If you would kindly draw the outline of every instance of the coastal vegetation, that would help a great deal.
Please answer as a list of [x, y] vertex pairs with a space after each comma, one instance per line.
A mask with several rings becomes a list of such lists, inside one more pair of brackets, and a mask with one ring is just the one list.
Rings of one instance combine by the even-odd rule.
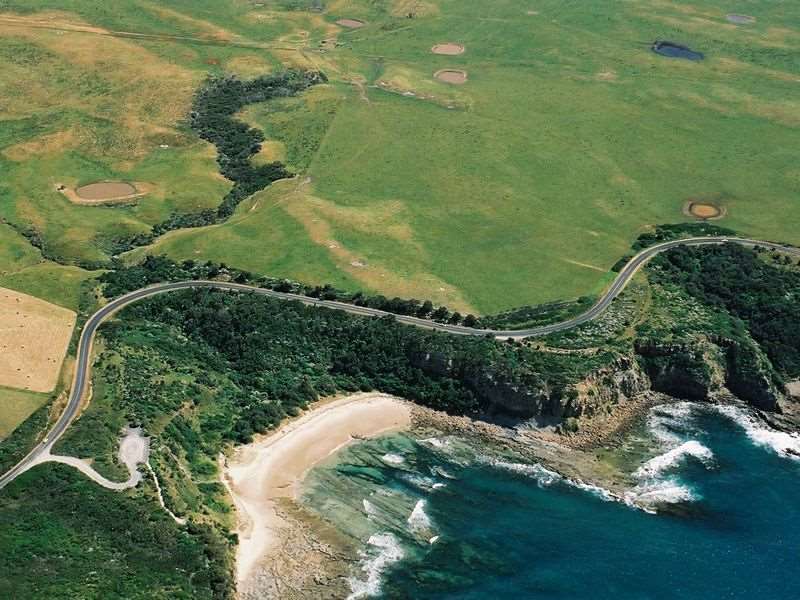
[[230, 560], [225, 546], [211, 529], [199, 523], [181, 529], [164, 513], [152, 509], [156, 503], [152, 489], [141, 490], [136, 494], [122, 494], [101, 488], [77, 471], [62, 465], [42, 465], [5, 488], [0, 499], [0, 565], [4, 574], [0, 584], [0, 595], [7, 598], [100, 598], [117, 600], [164, 598], [212, 600], [231, 597], [231, 584], [226, 575], [226, 566]]

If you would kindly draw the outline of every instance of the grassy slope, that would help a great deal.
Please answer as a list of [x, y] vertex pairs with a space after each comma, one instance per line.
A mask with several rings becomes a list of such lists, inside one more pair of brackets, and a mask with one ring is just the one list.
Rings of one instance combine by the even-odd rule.
[[0, 387], [0, 440], [7, 437], [15, 428], [49, 400], [51, 394], [45, 394]]
[[7, 225], [0, 223], [0, 287], [5, 287], [23, 292], [77, 311], [80, 297], [81, 283], [95, 274], [77, 267], [59, 265], [42, 259], [41, 253], [30, 245], [28, 241]]
[[[345, 275], [363, 289], [428, 298], [484, 313], [511, 307], [597, 292], [608, 280], [606, 272], [644, 228], [657, 223], [684, 221], [682, 206], [689, 197], [722, 197], [730, 213], [720, 224], [751, 235], [799, 243], [800, 207], [793, 201], [800, 187], [800, 176], [790, 151], [800, 142], [800, 104], [791, 98], [800, 70], [800, 15], [794, 7], [776, 10], [765, 1], [746, 8], [760, 19], [754, 26], [734, 27], [723, 19], [728, 6], [711, 0], [691, 5], [650, 1], [631, 3], [602, 2], [592, 8], [552, 1], [537, 4], [538, 15], [526, 15], [516, 2], [440, 1], [438, 16], [398, 20], [388, 16], [388, 3], [349, 2], [332, 5], [329, 20], [346, 14], [366, 19], [371, 26], [339, 35], [345, 45], [332, 55], [342, 68], [334, 78], [362, 77], [368, 84], [383, 80], [395, 88], [435, 95], [427, 101], [369, 88], [366, 103], [355, 88], [338, 87], [344, 98], [307, 172], [312, 181], [301, 198], [287, 193], [281, 205], [304, 229], [329, 258], [317, 264], [322, 281], [340, 281]], [[224, 248], [211, 249], [206, 231], [188, 232], [155, 247], [178, 257], [213, 256], [256, 271], [305, 278], [311, 269], [274, 272], [275, 259], [252, 252], [250, 225], [226, 227]], [[708, 53], [702, 64], [664, 59], [649, 52], [646, 42], [658, 38], [673, 39]], [[283, 126], [277, 116], [257, 111], [248, 115], [290, 148], [308, 132]], [[448, 65], [469, 71], [469, 84], [456, 88], [434, 82], [430, 74]], [[466, 44], [467, 53], [456, 58], [430, 55], [429, 46], [448, 39]], [[289, 228], [272, 205], [260, 204], [249, 219]], [[284, 239], [294, 241], [294, 223]], [[353, 268], [354, 259], [368, 267]]]
[[[392, 17], [393, 3], [354, 1], [331, 4], [327, 15], [284, 11], [285, 3], [268, 3], [260, 8], [232, 2], [132, 2], [113, 7], [77, 0], [65, 2], [14, 0], [8, 11], [50, 15], [56, 23], [82, 21], [107, 28], [274, 45], [272, 51], [185, 42], [145, 42], [7, 26], [0, 48], [5, 77], [24, 85], [4, 86], [9, 115], [0, 124], [1, 155], [0, 216], [41, 229], [49, 251], [73, 259], [103, 259], [109, 237], [143, 230], [174, 210], [190, 211], [216, 204], [228, 185], [216, 176], [212, 153], [179, 125], [192, 90], [207, 72], [234, 70], [250, 74], [284, 63], [318, 64], [341, 83], [354, 78], [435, 96], [426, 100], [368, 88], [366, 103], [357, 89], [339, 84], [327, 89], [332, 106], [310, 100], [293, 110], [252, 109], [244, 115], [282, 141], [295, 168], [310, 175], [313, 183], [275, 203], [258, 203], [251, 216], [218, 230], [187, 232], [170, 237], [154, 249], [185, 258], [220, 259], [255, 271], [406, 296], [426, 297], [479, 313], [595, 292], [608, 280], [605, 273], [645, 226], [685, 219], [680, 210], [688, 196], [723, 196], [730, 212], [723, 224], [753, 235], [796, 242], [800, 212], [794, 203], [800, 180], [791, 150], [799, 142], [800, 105], [791, 98], [798, 76], [798, 9], [759, 2], [746, 8], [759, 19], [753, 26], [735, 27], [723, 19], [730, 7], [716, 0], [680, 4], [649, 0], [633, 3], [599, 2], [592, 10], [551, 0], [539, 3], [533, 16], [510, 0], [492, 2], [439, 0], [430, 15], [412, 19]], [[56, 181], [75, 184], [103, 178], [151, 181], [157, 190], [134, 207], [74, 207], [52, 189]], [[324, 55], [292, 53], [285, 48], [316, 45], [328, 32], [326, 23], [346, 15], [364, 18], [370, 26], [338, 34], [342, 46]], [[709, 54], [704, 63], [668, 60], [650, 53], [645, 42], [660, 37], [684, 42]], [[468, 70], [470, 81], [458, 88], [433, 81], [431, 73], [447, 65]], [[447, 39], [466, 44], [467, 53], [457, 57], [433, 56], [429, 46]], [[36, 273], [19, 280], [32, 286]], [[107, 61], [92, 58], [102, 50]]]
[[[369, 253], [399, 271], [427, 257], [433, 273], [457, 285], [480, 310], [491, 311], [511, 305], [577, 295], [591, 289], [602, 275], [569, 260], [607, 269], [644, 225], [682, 220], [681, 207], [687, 197], [718, 192], [729, 198], [730, 217], [724, 224], [767, 237], [797, 242], [800, 207], [791, 201], [798, 189], [798, 173], [788, 150], [799, 143], [800, 104], [787, 99], [799, 72], [800, 30], [785, 35], [786, 49], [767, 48], [774, 35], [765, 23], [752, 31], [726, 27], [719, 11], [707, 22], [668, 5], [603, 3], [588, 12], [581, 4], [538, 3], [539, 15], [527, 17], [515, 2], [492, 2], [491, 16], [482, 2], [441, 2], [441, 15], [389, 34], [375, 29], [351, 35], [354, 56], [383, 56], [384, 75], [423, 85], [435, 69], [454, 65], [470, 72], [470, 82], [458, 91], [468, 98], [471, 111], [446, 111], [429, 102], [371, 93], [372, 104], [353, 102], [340, 112], [311, 171], [318, 194], [345, 205], [363, 207], [391, 197], [403, 201], [421, 252], [399, 247], [380, 235], [346, 238], [352, 247]], [[710, 59], [701, 64], [660, 59], [638, 41], [670, 37], [707, 51]], [[467, 45], [467, 54], [454, 58], [434, 57], [426, 51], [434, 42], [453, 39]], [[762, 18], [772, 26], [796, 24], [798, 15], [775, 12]], [[614, 71], [616, 81], [603, 81], [600, 74]], [[480, 15], [509, 20], [480, 20]], [[773, 140], [766, 148], [758, 139]]]

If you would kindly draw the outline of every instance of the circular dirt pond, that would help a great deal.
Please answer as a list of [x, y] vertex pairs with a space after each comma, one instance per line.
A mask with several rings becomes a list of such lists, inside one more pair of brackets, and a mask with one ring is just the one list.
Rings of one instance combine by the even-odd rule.
[[690, 202], [688, 205], [688, 213], [692, 216], [704, 220], [720, 218], [725, 215], [723, 209], [715, 205], [701, 202]]
[[465, 71], [452, 69], [442, 69], [434, 74], [435, 78], [440, 81], [451, 84], [460, 85], [466, 83], [467, 79], [467, 74]]
[[755, 22], [756, 18], [752, 16], [747, 15], [735, 14], [729, 14], [725, 17], [729, 22], [737, 24], [751, 24]]
[[366, 24], [365, 22], [357, 19], [343, 18], [345, 19], [340, 19], [336, 21], [336, 24], [346, 28], [354, 29], [362, 27]]
[[667, 41], [657, 41], [652, 44], [651, 49], [654, 52], [660, 55], [670, 58], [680, 58], [695, 61], [699, 61], [704, 59], [704, 55], [702, 53], [694, 51], [687, 47], [682, 45]]
[[80, 198], [87, 200], [111, 200], [134, 195], [139, 191], [131, 184], [124, 182], [98, 182], [79, 187], [75, 191]]
[[431, 51], [435, 54], [453, 56], [463, 54], [466, 48], [462, 45], [454, 43], [440, 43], [442, 44], [437, 44], [432, 47]]

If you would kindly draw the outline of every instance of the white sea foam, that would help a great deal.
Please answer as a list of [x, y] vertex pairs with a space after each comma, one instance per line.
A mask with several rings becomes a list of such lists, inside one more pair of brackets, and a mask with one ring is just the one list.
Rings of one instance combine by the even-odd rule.
[[617, 495], [606, 489], [596, 485], [583, 482], [579, 480], [565, 480], [569, 484], [575, 487], [591, 494], [607, 502], [618, 501], [621, 499]]
[[743, 408], [735, 406], [719, 406], [718, 410], [724, 415], [730, 418], [742, 428], [750, 440], [757, 445], [767, 448], [782, 456], [796, 460], [800, 460], [800, 434], [783, 432], [774, 429], [755, 417], [751, 412]]
[[412, 532], [431, 531], [432, 525], [430, 518], [425, 511], [426, 502], [422, 499], [418, 500], [407, 521], [409, 528]]
[[379, 595], [381, 587], [381, 575], [389, 566], [403, 558], [404, 553], [396, 537], [390, 533], [378, 533], [371, 536], [367, 543], [367, 548], [361, 552], [362, 558], [361, 570], [366, 574], [366, 578], [362, 580], [350, 577], [349, 582], [352, 592], [347, 598], [350, 600]]
[[365, 514], [369, 517], [375, 517], [377, 514], [377, 509], [367, 498], [362, 500], [363, 507]]
[[417, 488], [424, 491], [431, 491], [444, 486], [444, 484], [437, 482], [434, 478], [411, 473], [402, 473], [400, 477]]
[[559, 474], [537, 463], [526, 464], [522, 463], [514, 463], [500, 460], [481, 455], [480, 460], [497, 468], [532, 477], [540, 487], [549, 487], [558, 482], [562, 482], [567, 485], [599, 497], [605, 501], [621, 501], [622, 499], [607, 489], [575, 479], [566, 478]]
[[448, 472], [443, 468], [439, 466], [433, 466], [431, 469], [431, 473], [434, 475], [438, 475], [445, 478], [450, 479], [455, 479], [457, 478]]
[[388, 453], [382, 456], [382, 460], [386, 463], [398, 465], [404, 463], [405, 461], [404, 457], [400, 455], [392, 453]]
[[689, 426], [692, 413], [692, 404], [688, 402], [682, 402], [671, 404], [661, 405], [654, 408], [649, 412], [647, 419], [648, 428], [652, 435], [663, 444], [670, 446], [680, 444], [685, 438], [685, 434]]
[[514, 463], [496, 459], [486, 456], [479, 456], [480, 461], [500, 469], [532, 477], [540, 487], [548, 487], [563, 479], [558, 473], [550, 470], [538, 463]]
[[658, 505], [691, 502], [698, 499], [697, 495], [690, 488], [674, 478], [656, 479], [641, 483], [624, 494], [624, 502], [632, 507], [641, 509], [655, 515]]
[[449, 441], [445, 439], [436, 437], [432, 437], [430, 438], [422, 439], [421, 442], [428, 444], [436, 448], [444, 448], [449, 445]]
[[689, 440], [670, 450], [649, 460], [639, 467], [633, 475], [639, 479], [654, 478], [658, 478], [661, 474], [678, 466], [688, 457], [692, 457], [701, 461], [708, 466], [713, 460], [713, 455], [712, 451], [701, 443], [695, 440]]

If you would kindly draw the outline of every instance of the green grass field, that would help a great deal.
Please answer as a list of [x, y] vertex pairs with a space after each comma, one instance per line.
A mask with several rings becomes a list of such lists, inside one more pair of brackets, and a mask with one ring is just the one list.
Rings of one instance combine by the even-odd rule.
[[9, 435], [26, 419], [49, 400], [51, 395], [0, 387], [0, 441]]
[[[271, 142], [258, 160], [284, 159], [301, 177], [244, 204], [230, 223], [206, 229], [171, 233], [148, 250], [185, 258], [221, 260], [256, 272], [394, 295], [428, 298], [478, 313], [596, 293], [608, 282], [608, 270], [641, 231], [653, 225], [689, 220], [681, 211], [688, 198], [712, 197], [726, 205], [727, 216], [717, 223], [754, 236], [800, 244], [800, 173], [792, 150], [799, 146], [800, 7], [763, 1], [745, 3], [599, 0], [591, 6], [547, 0], [526, 7], [515, 1], [441, 0], [422, 2], [348, 0], [326, 3], [324, 15], [306, 11], [311, 2], [200, 2], [124, 3], [115, 9], [81, 0], [64, 3], [14, 0], [6, 10], [19, 14], [60, 9], [59, 19], [119, 30], [190, 36], [215, 42], [122, 40], [87, 34], [64, 33], [83, 42], [68, 50], [51, 39], [56, 32], [6, 26], [0, 56], [11, 78], [26, 80], [32, 101], [12, 103], [11, 117], [0, 121], [1, 167], [8, 175], [0, 186], [0, 217], [38, 227], [51, 250], [70, 259], [107, 258], [110, 238], [144, 230], [173, 211], [189, 212], [217, 204], [229, 184], [216, 176], [213, 152], [180, 124], [193, 89], [207, 73], [233, 71], [248, 76], [286, 64], [322, 68], [333, 82], [300, 98], [247, 108], [241, 118], [263, 128]], [[53, 190], [54, 180], [72, 184], [115, 178], [152, 182], [157, 190], [134, 207], [75, 207]], [[647, 46], [657, 38], [683, 43], [706, 54], [706, 61], [695, 63], [658, 57]], [[337, 30], [331, 24], [341, 16], [364, 19], [365, 28], [337, 31], [338, 46], [320, 54], [319, 41]], [[457, 87], [433, 80], [433, 72], [447, 67], [467, 70], [468, 83]], [[459, 56], [434, 56], [431, 45], [449, 41], [464, 44], [467, 52]], [[725, 20], [728, 11], [754, 15], [756, 23], [738, 26]], [[56, 110], [40, 90], [65, 94], [67, 110]], [[92, 61], [86, 54], [101, 47], [111, 54], [107, 65]]]
[[98, 273], [73, 266], [62, 265], [43, 259], [40, 251], [30, 245], [28, 241], [8, 225], [0, 223], [0, 286], [17, 290], [76, 311], [79, 305], [81, 284]]

